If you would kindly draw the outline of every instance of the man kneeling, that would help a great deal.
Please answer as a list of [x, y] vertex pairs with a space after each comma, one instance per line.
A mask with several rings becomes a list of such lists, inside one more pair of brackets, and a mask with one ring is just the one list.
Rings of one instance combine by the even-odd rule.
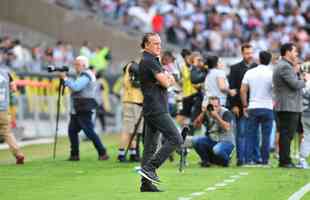
[[196, 137], [192, 138], [192, 143], [193, 147], [200, 157], [201, 159], [201, 167], [208, 167], [213, 164], [224, 166], [228, 166], [230, 161], [232, 152], [234, 148], [234, 121], [232, 113], [226, 108], [221, 106], [220, 101], [218, 97], [209, 97], [209, 103], [207, 107], [203, 111], [194, 122], [194, 126], [198, 126], [203, 123], [206, 125], [207, 131], [205, 136]]

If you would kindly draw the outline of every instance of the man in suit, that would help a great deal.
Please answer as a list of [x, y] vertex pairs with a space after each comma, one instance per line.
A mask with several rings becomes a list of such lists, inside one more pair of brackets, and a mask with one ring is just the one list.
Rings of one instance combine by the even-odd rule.
[[[296, 46], [292, 43], [286, 43], [281, 46], [280, 51], [282, 58], [278, 62], [274, 70], [273, 76], [274, 94], [274, 105], [278, 120], [278, 125], [280, 134], [279, 145], [279, 167], [291, 168], [295, 167], [291, 159], [290, 154], [290, 150], [291, 142], [295, 133], [297, 129], [298, 122], [298, 118], [302, 110], [302, 90], [305, 86], [305, 81], [298, 78], [297, 73], [301, 70], [293, 66], [298, 62], [298, 54]], [[303, 77], [305, 80], [309, 80], [309, 76], [308, 74]]]
[[[240, 90], [243, 77], [247, 70], [253, 68], [257, 66], [257, 64], [253, 62], [253, 50], [251, 44], [246, 43], [241, 46], [241, 51], [243, 59], [242, 61], [232, 66], [231, 65], [231, 70], [228, 79], [229, 79], [230, 89], [234, 89], [237, 91], [237, 95], [233, 97], [230, 97], [229, 101], [228, 106], [235, 115], [236, 117], [236, 138], [237, 160], [237, 165], [240, 166], [248, 162], [246, 156], [246, 141], [247, 119], [243, 113], [242, 104], [240, 94]], [[258, 158], [255, 159], [258, 160]]]

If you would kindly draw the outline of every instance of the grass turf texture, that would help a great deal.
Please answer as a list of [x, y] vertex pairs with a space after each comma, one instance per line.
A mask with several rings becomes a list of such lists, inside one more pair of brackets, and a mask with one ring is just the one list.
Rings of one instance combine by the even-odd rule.
[[[179, 173], [177, 169], [178, 161], [179, 157], [175, 155], [176, 161], [172, 163], [167, 161], [164, 166], [160, 168], [159, 175], [164, 183], [159, 187], [166, 191], [162, 193], [139, 193], [139, 176], [135, 173], [133, 169], [138, 164], [121, 164], [116, 161], [117, 151], [117, 135], [104, 136], [105, 145], [106, 143], [111, 157], [110, 161], [98, 161], [95, 150], [90, 142], [81, 142], [81, 162], [67, 162], [68, 152], [69, 146], [67, 138], [60, 139], [57, 148], [57, 157], [55, 161], [52, 160], [52, 144], [46, 145], [36, 145], [23, 148], [23, 150], [27, 156], [26, 164], [23, 166], [17, 166], [13, 164], [14, 160], [8, 150], [0, 151], [0, 194], [2, 200], [123, 200], [157, 200], [161, 199], [168, 200], [176, 200], [180, 197], [191, 197], [195, 200], [280, 200], [288, 199], [295, 192], [310, 181], [310, 170], [267, 168], [238, 168], [234, 166], [235, 160], [230, 168], [211, 167], [207, 169], [199, 167], [198, 163], [199, 159], [195, 153], [191, 151], [189, 160], [189, 164], [184, 173]], [[226, 187], [221, 187], [214, 191], [205, 192], [202, 196], [191, 196], [192, 193], [201, 192], [207, 188], [228, 179], [233, 175], [239, 174], [241, 172], [248, 172], [248, 176], [241, 176], [235, 183], [228, 183]], [[306, 200], [310, 200], [310, 194], [308, 193], [301, 199]], [[277, 162], [273, 159], [273, 165], [276, 166]]]

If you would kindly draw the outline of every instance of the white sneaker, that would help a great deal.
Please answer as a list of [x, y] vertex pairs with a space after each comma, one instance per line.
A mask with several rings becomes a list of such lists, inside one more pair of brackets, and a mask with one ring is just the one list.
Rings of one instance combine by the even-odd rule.
[[304, 169], [309, 169], [309, 165], [306, 160], [307, 159], [301, 158], [299, 162], [298, 167]]

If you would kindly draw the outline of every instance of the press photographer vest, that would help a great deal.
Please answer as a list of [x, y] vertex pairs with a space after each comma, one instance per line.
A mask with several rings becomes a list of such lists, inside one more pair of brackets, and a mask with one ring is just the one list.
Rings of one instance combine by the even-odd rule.
[[129, 73], [130, 63], [126, 66], [124, 73], [123, 82], [124, 93], [123, 91], [122, 101], [127, 103], [131, 103], [142, 104], [143, 102], [143, 95], [141, 89], [133, 86], [131, 81]]
[[0, 111], [7, 111], [9, 109], [10, 97], [9, 98], [10, 92], [10, 78], [8, 72], [3, 70], [0, 70]]
[[[221, 142], [225, 141], [227, 142], [231, 142], [233, 145], [234, 143], [234, 134], [235, 124], [232, 120], [231, 126], [232, 126], [230, 130], [229, 131], [225, 131], [222, 127], [219, 126], [218, 122], [210, 117], [207, 117], [207, 121], [206, 123], [207, 129], [207, 133], [211, 139], [212, 138], [214, 141]], [[223, 107], [222, 106], [219, 114], [222, 119], [225, 113], [226, 112], [230, 112], [229, 110]]]
[[198, 92], [198, 91], [193, 85], [191, 81], [191, 71], [189, 67], [185, 64], [184, 65], [182, 69], [181, 74], [183, 81], [182, 90], [183, 88], [183, 97], [187, 97], [192, 95]]
[[82, 76], [87, 76], [90, 80], [90, 81], [86, 86], [86, 87], [81, 90], [76, 92], [72, 91], [71, 96], [74, 109], [76, 112], [83, 111], [90, 111], [96, 108], [97, 104], [95, 100], [96, 79], [96, 78], [92, 71], [90, 70], [85, 70], [80, 73], [77, 78], [81, 77]]

